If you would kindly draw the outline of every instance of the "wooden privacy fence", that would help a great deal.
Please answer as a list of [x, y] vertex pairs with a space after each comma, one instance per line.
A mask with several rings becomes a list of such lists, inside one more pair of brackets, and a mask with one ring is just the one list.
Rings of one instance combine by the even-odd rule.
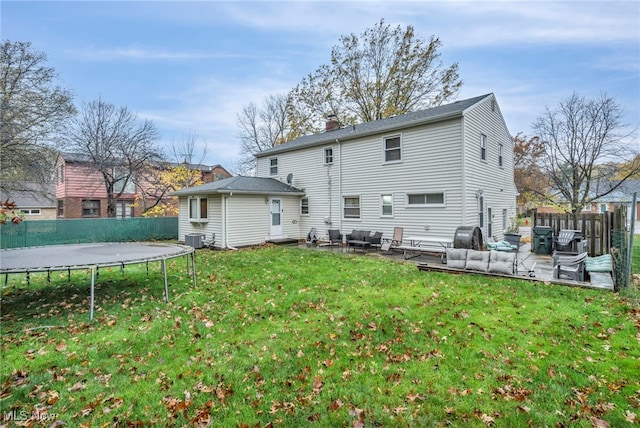
[[539, 226], [544, 226], [551, 227], [555, 238], [561, 229], [579, 230], [583, 233], [586, 244], [585, 249], [591, 257], [609, 253], [612, 246], [612, 237], [615, 232], [624, 231], [626, 226], [626, 206], [616, 207], [615, 212], [597, 213], [582, 213], [578, 215], [577, 224], [574, 224], [573, 215], [566, 213], [538, 213], [536, 209], [532, 211], [532, 227]]

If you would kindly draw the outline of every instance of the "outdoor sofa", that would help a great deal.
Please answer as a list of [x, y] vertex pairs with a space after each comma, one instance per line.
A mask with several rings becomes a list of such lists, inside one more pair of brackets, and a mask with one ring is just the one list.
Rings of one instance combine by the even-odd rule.
[[446, 253], [446, 259], [447, 267], [457, 269], [487, 273], [507, 275], [515, 275], [517, 266], [517, 252], [505, 252], [494, 250], [484, 251], [469, 249], [451, 248], [447, 248]]

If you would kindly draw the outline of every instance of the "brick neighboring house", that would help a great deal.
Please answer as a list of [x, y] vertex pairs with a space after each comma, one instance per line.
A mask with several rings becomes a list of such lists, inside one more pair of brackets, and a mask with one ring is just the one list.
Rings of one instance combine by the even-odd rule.
[[[55, 168], [55, 194], [57, 202], [57, 218], [92, 218], [107, 217], [107, 194], [102, 174], [92, 169], [87, 156], [77, 153], [61, 152], [58, 157]], [[137, 197], [141, 196], [141, 189], [137, 188], [136, 183], [130, 182], [118, 199], [116, 207], [116, 217], [123, 218], [138, 217], [142, 215], [142, 209], [135, 204]], [[209, 182], [232, 176], [225, 168], [220, 165], [211, 166], [199, 164], [189, 164], [188, 169], [196, 169], [201, 171], [205, 182]], [[116, 189], [117, 194], [121, 189]]]

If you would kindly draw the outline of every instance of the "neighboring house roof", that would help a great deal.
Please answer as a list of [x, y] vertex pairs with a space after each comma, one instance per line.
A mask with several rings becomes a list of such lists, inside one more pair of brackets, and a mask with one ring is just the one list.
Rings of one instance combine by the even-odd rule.
[[84, 154], [69, 152], [60, 152], [59, 155], [61, 157], [67, 162], [72, 163], [86, 163], [91, 162], [91, 158], [88, 155]]
[[18, 208], [56, 208], [55, 186], [53, 183], [47, 184], [43, 187], [43, 185], [36, 183], [27, 182], [20, 185], [23, 190], [12, 191], [9, 193], [2, 192], [0, 195], [0, 199], [4, 200], [8, 199], [11, 201], [15, 202]]
[[345, 140], [382, 132], [386, 132], [418, 125], [459, 117], [470, 107], [493, 94], [487, 94], [481, 96], [459, 101], [453, 103], [383, 119], [377, 120], [356, 125], [352, 125], [331, 131], [300, 137], [286, 143], [267, 149], [255, 154], [256, 157], [262, 157], [279, 153], [322, 144], [332, 143], [337, 140]]
[[305, 195], [304, 191], [272, 178], [267, 178], [240, 176], [236, 176], [193, 187], [180, 190], [172, 193], [172, 196], [184, 196], [208, 194], [216, 193], [223, 194], [229, 194], [233, 193], [244, 194], [294, 195]]
[[621, 202], [631, 202], [633, 197], [633, 193], [640, 195], [640, 180], [625, 180], [617, 189], [593, 202], [599, 202], [604, 203], [608, 202], [612, 203]]
[[222, 165], [218, 164], [212, 165], [200, 164], [196, 164], [181, 162], [169, 162], [169, 165], [176, 167], [181, 165], [185, 165], [187, 169], [192, 170], [198, 170], [204, 172], [210, 172], [219, 169], [223, 170], [227, 175], [231, 176], [232, 174], [227, 171]]

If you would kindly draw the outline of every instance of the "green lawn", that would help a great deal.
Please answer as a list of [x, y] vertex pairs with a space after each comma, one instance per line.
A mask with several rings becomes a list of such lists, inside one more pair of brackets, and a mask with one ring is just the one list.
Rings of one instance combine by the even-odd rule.
[[377, 258], [298, 249], [265, 248], [230, 252], [197, 251], [198, 287], [193, 289], [182, 258], [169, 261], [171, 303], [162, 301], [162, 275], [156, 265], [147, 276], [144, 266], [101, 271], [96, 291], [96, 321], [88, 324], [88, 272], [74, 271], [70, 285], [66, 273], [54, 273], [49, 286], [44, 275], [32, 275], [30, 287], [23, 276], [11, 277], [2, 294], [1, 412], [5, 420], [30, 418], [36, 426], [51, 426], [54, 421], [66, 421], [67, 426], [237, 426], [241, 427], [360, 426], [631, 426], [640, 423], [640, 310], [633, 300], [613, 293], [508, 279], [418, 271], [414, 265]]

